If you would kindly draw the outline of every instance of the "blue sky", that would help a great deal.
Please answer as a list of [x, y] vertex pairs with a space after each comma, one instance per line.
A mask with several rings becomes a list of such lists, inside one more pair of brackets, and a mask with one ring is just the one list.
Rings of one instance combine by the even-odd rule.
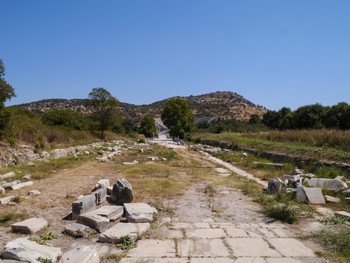
[[186, 96], [218, 91], [234, 91], [255, 103], [274, 110], [286, 106], [295, 109], [300, 106], [318, 102], [325, 105], [332, 105], [341, 101], [350, 102], [350, 0], [327, 1], [319, 0], [168, 0], [105, 0], [101, 1], [81, 0], [62, 0], [58, 1], [36, 0], [0, 0], [0, 56], [4, 61], [6, 68], [5, 78], [15, 89], [18, 96], [6, 104], [10, 105], [51, 98], [86, 98], [93, 87], [104, 87], [121, 101], [136, 104], [146, 104], [172, 96]]

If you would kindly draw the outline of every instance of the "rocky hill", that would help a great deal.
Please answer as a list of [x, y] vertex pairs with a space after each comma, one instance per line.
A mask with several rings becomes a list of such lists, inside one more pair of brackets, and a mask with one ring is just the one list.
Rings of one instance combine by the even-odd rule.
[[[264, 107], [254, 104], [235, 92], [225, 92], [216, 92], [195, 96], [179, 97], [188, 101], [192, 110], [196, 117], [213, 117], [223, 119], [228, 119], [249, 120], [250, 116], [254, 114], [261, 116], [267, 111]], [[70, 109], [88, 115], [92, 113], [92, 108], [88, 105], [89, 100], [85, 99], [73, 99], [69, 100], [65, 99], [51, 99], [49, 100], [44, 100], [18, 105], [32, 111], [39, 112], [43, 112], [53, 108]], [[127, 116], [137, 121], [141, 119], [146, 114], [150, 114], [156, 117], [160, 115], [165, 104], [170, 98], [164, 100], [155, 102], [148, 105], [136, 105], [120, 102], [120, 110]]]

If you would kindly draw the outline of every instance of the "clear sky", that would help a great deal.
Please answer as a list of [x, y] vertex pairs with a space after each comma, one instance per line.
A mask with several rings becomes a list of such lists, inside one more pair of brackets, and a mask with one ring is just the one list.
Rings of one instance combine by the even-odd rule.
[[236, 92], [256, 104], [262, 105], [270, 109], [278, 109], [285, 106], [295, 109], [300, 106], [318, 102], [324, 105], [332, 105], [342, 101], [350, 103], [350, 0], [344, 0], [137, 0], [105, 0], [101, 1], [83, 0], [62, 0], [58, 1], [42, 0], [0, 0], [0, 56], [4, 61], [6, 68], [5, 78], [15, 89], [18, 96], [7, 103], [10, 105], [52, 98], [86, 98], [93, 87], [104, 87], [121, 101], [136, 104], [146, 104], [173, 96], [197, 95], [217, 91], [231, 91]]

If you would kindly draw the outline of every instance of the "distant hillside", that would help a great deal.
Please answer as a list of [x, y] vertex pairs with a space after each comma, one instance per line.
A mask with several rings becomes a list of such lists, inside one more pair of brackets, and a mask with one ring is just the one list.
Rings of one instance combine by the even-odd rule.
[[[196, 117], [214, 117], [222, 119], [228, 119], [249, 120], [250, 116], [254, 114], [261, 116], [266, 112], [266, 108], [254, 104], [237, 93], [229, 92], [215, 92], [196, 96], [180, 97], [188, 101], [191, 107], [192, 111]], [[65, 99], [49, 99], [18, 105], [32, 111], [39, 112], [43, 112], [53, 108], [69, 109], [88, 115], [92, 113], [92, 108], [88, 105], [89, 100], [85, 99], [73, 99], [69, 100]], [[125, 115], [137, 121], [141, 119], [145, 114], [149, 114], [159, 117], [165, 104], [170, 98], [164, 100], [155, 102], [148, 105], [136, 105], [120, 102], [120, 110], [125, 113]]]

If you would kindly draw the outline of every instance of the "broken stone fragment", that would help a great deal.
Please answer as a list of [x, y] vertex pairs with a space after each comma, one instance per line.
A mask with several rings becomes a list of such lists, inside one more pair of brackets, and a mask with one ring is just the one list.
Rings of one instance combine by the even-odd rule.
[[324, 197], [326, 202], [331, 203], [339, 203], [340, 201], [340, 199], [338, 198], [326, 195]]
[[34, 184], [33, 183], [32, 181], [28, 181], [28, 182], [19, 183], [14, 185], [9, 188], [12, 190], [18, 190], [24, 187], [26, 187]]
[[95, 197], [95, 204], [97, 205], [101, 204], [105, 199], [106, 201], [107, 193], [107, 189], [106, 187], [102, 187], [98, 189], [93, 192], [92, 195], [96, 196]]
[[3, 259], [11, 259], [18, 260], [24, 262], [28, 262], [39, 263], [38, 258], [46, 259], [53, 263], [57, 262], [59, 257], [61, 257], [63, 253], [62, 254], [61, 248], [52, 247], [44, 245], [39, 244], [34, 241], [31, 241], [25, 238], [19, 238], [12, 241], [8, 242], [4, 248], [2, 253]]
[[307, 199], [310, 204], [325, 204], [325, 200], [323, 195], [322, 192], [321, 188], [309, 188], [305, 187], [302, 189], [304, 189]]
[[99, 235], [99, 239], [97, 239], [101, 242], [112, 243], [118, 243], [123, 236], [129, 236], [136, 240], [138, 236], [145, 232], [150, 228], [150, 224], [148, 223], [118, 223], [112, 227]]
[[5, 192], [6, 192], [4, 188], [0, 186], [0, 194], [5, 194]]
[[268, 189], [269, 193], [274, 194], [280, 192], [282, 188], [282, 182], [279, 180], [269, 180], [268, 185]]
[[43, 229], [47, 226], [48, 226], [48, 221], [42, 218], [32, 218], [19, 222], [15, 223], [11, 225], [11, 228], [13, 232], [17, 232], [25, 234], [32, 234], [37, 232]]
[[105, 231], [109, 228], [109, 219], [105, 217], [95, 214], [93, 210], [92, 212], [90, 212], [79, 215], [77, 222], [78, 223], [85, 225], [94, 229], [98, 232], [101, 233]]
[[152, 222], [158, 214], [157, 210], [153, 207], [149, 206], [148, 204], [142, 203], [125, 203], [124, 206], [125, 208], [126, 218], [128, 222], [137, 223], [143, 223]]
[[77, 223], [73, 223], [64, 227], [63, 233], [69, 236], [71, 236], [77, 238], [87, 238], [97, 233], [96, 232], [96, 231], [87, 226]]
[[100, 207], [96, 210], [92, 211], [92, 213], [94, 213], [98, 215], [106, 218], [112, 221], [119, 219], [123, 214], [124, 212], [124, 207], [122, 206], [117, 206], [113, 205], [113, 206], [108, 205]]
[[348, 187], [346, 183], [340, 180], [336, 179], [318, 178], [312, 178], [307, 181], [310, 187], [319, 187], [323, 189], [335, 191], [336, 192], [348, 189]]
[[0, 180], [6, 179], [10, 178], [15, 177], [15, 173], [14, 172], [10, 172], [2, 175], [0, 175]]
[[30, 190], [28, 193], [28, 195], [33, 196], [39, 195], [42, 193], [40, 191], [36, 190]]
[[22, 182], [18, 180], [14, 180], [14, 181], [9, 182], [2, 185], [3, 188], [8, 189], [9, 189], [13, 186]]
[[9, 203], [14, 201], [15, 200], [15, 196], [7, 196], [9, 197], [0, 198], [0, 204], [2, 205], [9, 204]]
[[31, 179], [31, 175], [29, 174], [27, 174], [23, 176], [22, 179], [26, 180], [30, 180]]
[[78, 218], [79, 215], [96, 209], [95, 196], [93, 195], [87, 195], [89, 196], [85, 196], [77, 200], [72, 203], [72, 218], [74, 219]]
[[94, 190], [96, 190], [102, 188], [108, 188], [110, 185], [110, 180], [108, 179], [100, 179], [96, 184]]
[[350, 204], [350, 198], [349, 197], [345, 197], [347, 198], [344, 198], [345, 203]]
[[345, 218], [348, 220], [350, 220], [350, 213], [349, 213], [345, 211], [336, 211], [335, 214], [337, 216]]
[[117, 204], [118, 205], [123, 205], [124, 203], [128, 203], [132, 202], [133, 198], [133, 190], [131, 184], [125, 179], [120, 179], [114, 184], [111, 197], [111, 200]]
[[63, 254], [62, 258], [60, 259], [59, 263], [99, 263], [100, 261], [99, 256], [97, 252], [93, 247], [87, 246], [80, 246], [78, 247], [73, 249]]

